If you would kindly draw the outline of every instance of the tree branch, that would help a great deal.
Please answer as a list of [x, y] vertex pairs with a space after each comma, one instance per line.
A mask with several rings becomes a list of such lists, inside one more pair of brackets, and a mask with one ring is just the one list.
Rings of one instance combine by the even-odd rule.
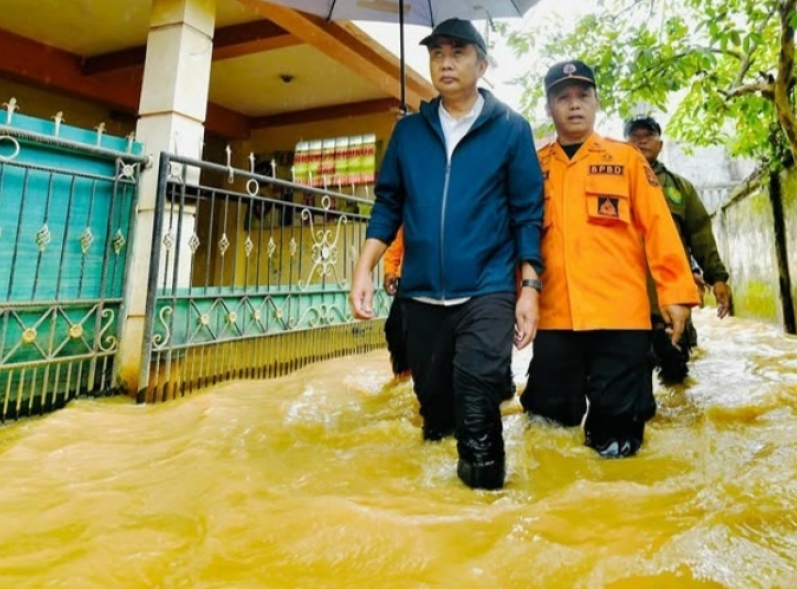
[[774, 84], [774, 100], [776, 111], [780, 125], [788, 141], [792, 157], [797, 161], [797, 118], [791, 104], [790, 95], [795, 59], [795, 29], [791, 22], [791, 17], [797, 4], [797, 0], [780, 0], [780, 15], [781, 27], [780, 50], [778, 65], [778, 74]]
[[727, 99], [733, 99], [742, 96], [759, 92], [766, 97], [770, 99], [774, 99], [775, 86], [774, 83], [766, 80], [759, 80], [759, 81], [733, 88], [727, 91], [722, 90], [718, 91]]
[[[687, 57], [693, 53], [697, 52], [708, 51], [715, 53], [729, 55], [737, 58], [741, 60], [745, 56], [741, 52], [730, 49], [723, 49], [697, 45], [688, 46], [686, 50], [675, 54], [668, 58], [653, 64], [643, 71], [650, 76], [662, 74], [670, 64], [680, 59]], [[631, 92], [636, 92], [649, 84], [646, 80], [629, 90]]]
[[[752, 64], [752, 58], [759, 45], [758, 43], [753, 43], [747, 54], [743, 57], [741, 66], [731, 87], [733, 89], [740, 87]], [[759, 25], [755, 31], [760, 38], [763, 34], [764, 30], [775, 13], [776, 8], [773, 6], [765, 18]]]
[[[748, 55], [739, 50], [729, 49], [728, 48], [724, 49], [715, 47], [695, 45], [691, 48], [698, 51], [705, 51], [717, 54], [731, 56], [743, 61]], [[681, 58], [687, 54], [680, 54]]]

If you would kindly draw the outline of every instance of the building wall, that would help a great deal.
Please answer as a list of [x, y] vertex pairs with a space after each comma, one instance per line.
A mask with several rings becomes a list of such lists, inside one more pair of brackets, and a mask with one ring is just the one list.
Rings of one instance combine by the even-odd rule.
[[376, 134], [378, 140], [386, 144], [397, 121], [397, 115], [391, 112], [377, 113], [294, 125], [278, 126], [254, 130], [250, 142], [252, 149], [257, 153], [293, 150], [298, 142], [304, 140], [368, 134]]
[[[136, 129], [136, 117], [109, 108], [95, 103], [10, 80], [0, 77], [0, 105], [12, 98], [16, 98], [20, 113], [30, 116], [50, 120], [59, 111], [63, 112], [65, 124], [92, 130], [101, 123], [105, 122], [105, 132], [109, 134], [124, 137]], [[0, 112], [0, 123], [5, 124], [5, 114]]]
[[670, 142], [665, 139], [664, 147], [661, 156], [662, 161], [675, 172], [687, 178], [697, 187], [721, 185], [741, 182], [755, 171], [755, 162], [731, 157], [723, 146], [699, 147], [692, 148], [687, 152], [678, 142]]

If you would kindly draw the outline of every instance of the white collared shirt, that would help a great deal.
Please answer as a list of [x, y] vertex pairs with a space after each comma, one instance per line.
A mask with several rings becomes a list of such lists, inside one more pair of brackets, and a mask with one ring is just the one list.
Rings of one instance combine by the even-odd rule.
[[440, 120], [445, 139], [447, 154], [447, 158], [449, 162], [455, 149], [458, 144], [466, 135], [481, 113], [483, 109], [485, 101], [481, 93], [477, 93], [477, 98], [473, 106], [469, 112], [459, 119], [455, 118], [444, 108], [443, 101], [441, 100], [438, 108]]
[[[444, 108], [443, 101], [441, 100], [438, 108], [441, 125], [445, 139], [447, 154], [447, 161], [450, 163], [453, 153], [457, 145], [467, 134], [481, 113], [483, 109], [485, 101], [481, 93], [477, 93], [477, 99], [469, 112], [459, 119], [455, 118]], [[462, 304], [468, 301], [470, 297], [443, 300], [426, 297], [418, 297], [414, 300], [425, 303], [439, 305], [450, 306]]]

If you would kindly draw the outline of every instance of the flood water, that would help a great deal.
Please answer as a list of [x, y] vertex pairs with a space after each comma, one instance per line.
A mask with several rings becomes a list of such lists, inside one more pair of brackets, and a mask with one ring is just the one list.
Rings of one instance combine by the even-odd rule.
[[[696, 314], [701, 343], [690, 384], [683, 390], [656, 388], [660, 407], [639, 457], [607, 462], [583, 446], [580, 432], [529, 423], [515, 400], [504, 407], [509, 470], [506, 489], [495, 492], [467, 490], [455, 476], [455, 441], [422, 444], [416, 405], [408, 383], [390, 387], [386, 352], [319, 364], [280, 380], [232, 383], [176, 402], [139, 407], [125, 400], [79, 401], [50, 416], [0, 427], [0, 588], [236, 588], [546, 588], [797, 588], [797, 341], [770, 327], [737, 319], [716, 320], [708, 308]], [[515, 357], [516, 378], [522, 382], [529, 355]]]

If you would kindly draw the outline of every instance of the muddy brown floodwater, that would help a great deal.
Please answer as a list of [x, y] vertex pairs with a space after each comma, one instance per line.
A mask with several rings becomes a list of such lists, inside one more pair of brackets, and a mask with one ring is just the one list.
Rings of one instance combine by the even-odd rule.
[[[509, 470], [506, 489], [497, 492], [471, 491], [458, 482], [455, 471], [456, 451], [453, 440], [428, 445], [421, 442], [416, 405], [408, 383], [390, 387], [386, 352], [317, 364], [280, 380], [232, 383], [171, 403], [138, 407], [125, 399], [79, 401], [52, 415], [0, 427], [0, 588], [139, 589], [147, 587], [204, 589], [429, 588], [614, 588], [797, 588], [797, 341], [767, 326], [734, 318], [719, 322], [708, 309], [696, 313], [701, 342], [689, 387], [657, 390], [660, 408], [641, 453], [634, 459], [605, 461], [581, 445], [581, 433], [528, 422], [515, 400], [504, 407]], [[522, 381], [529, 355], [515, 357], [516, 379]]]

